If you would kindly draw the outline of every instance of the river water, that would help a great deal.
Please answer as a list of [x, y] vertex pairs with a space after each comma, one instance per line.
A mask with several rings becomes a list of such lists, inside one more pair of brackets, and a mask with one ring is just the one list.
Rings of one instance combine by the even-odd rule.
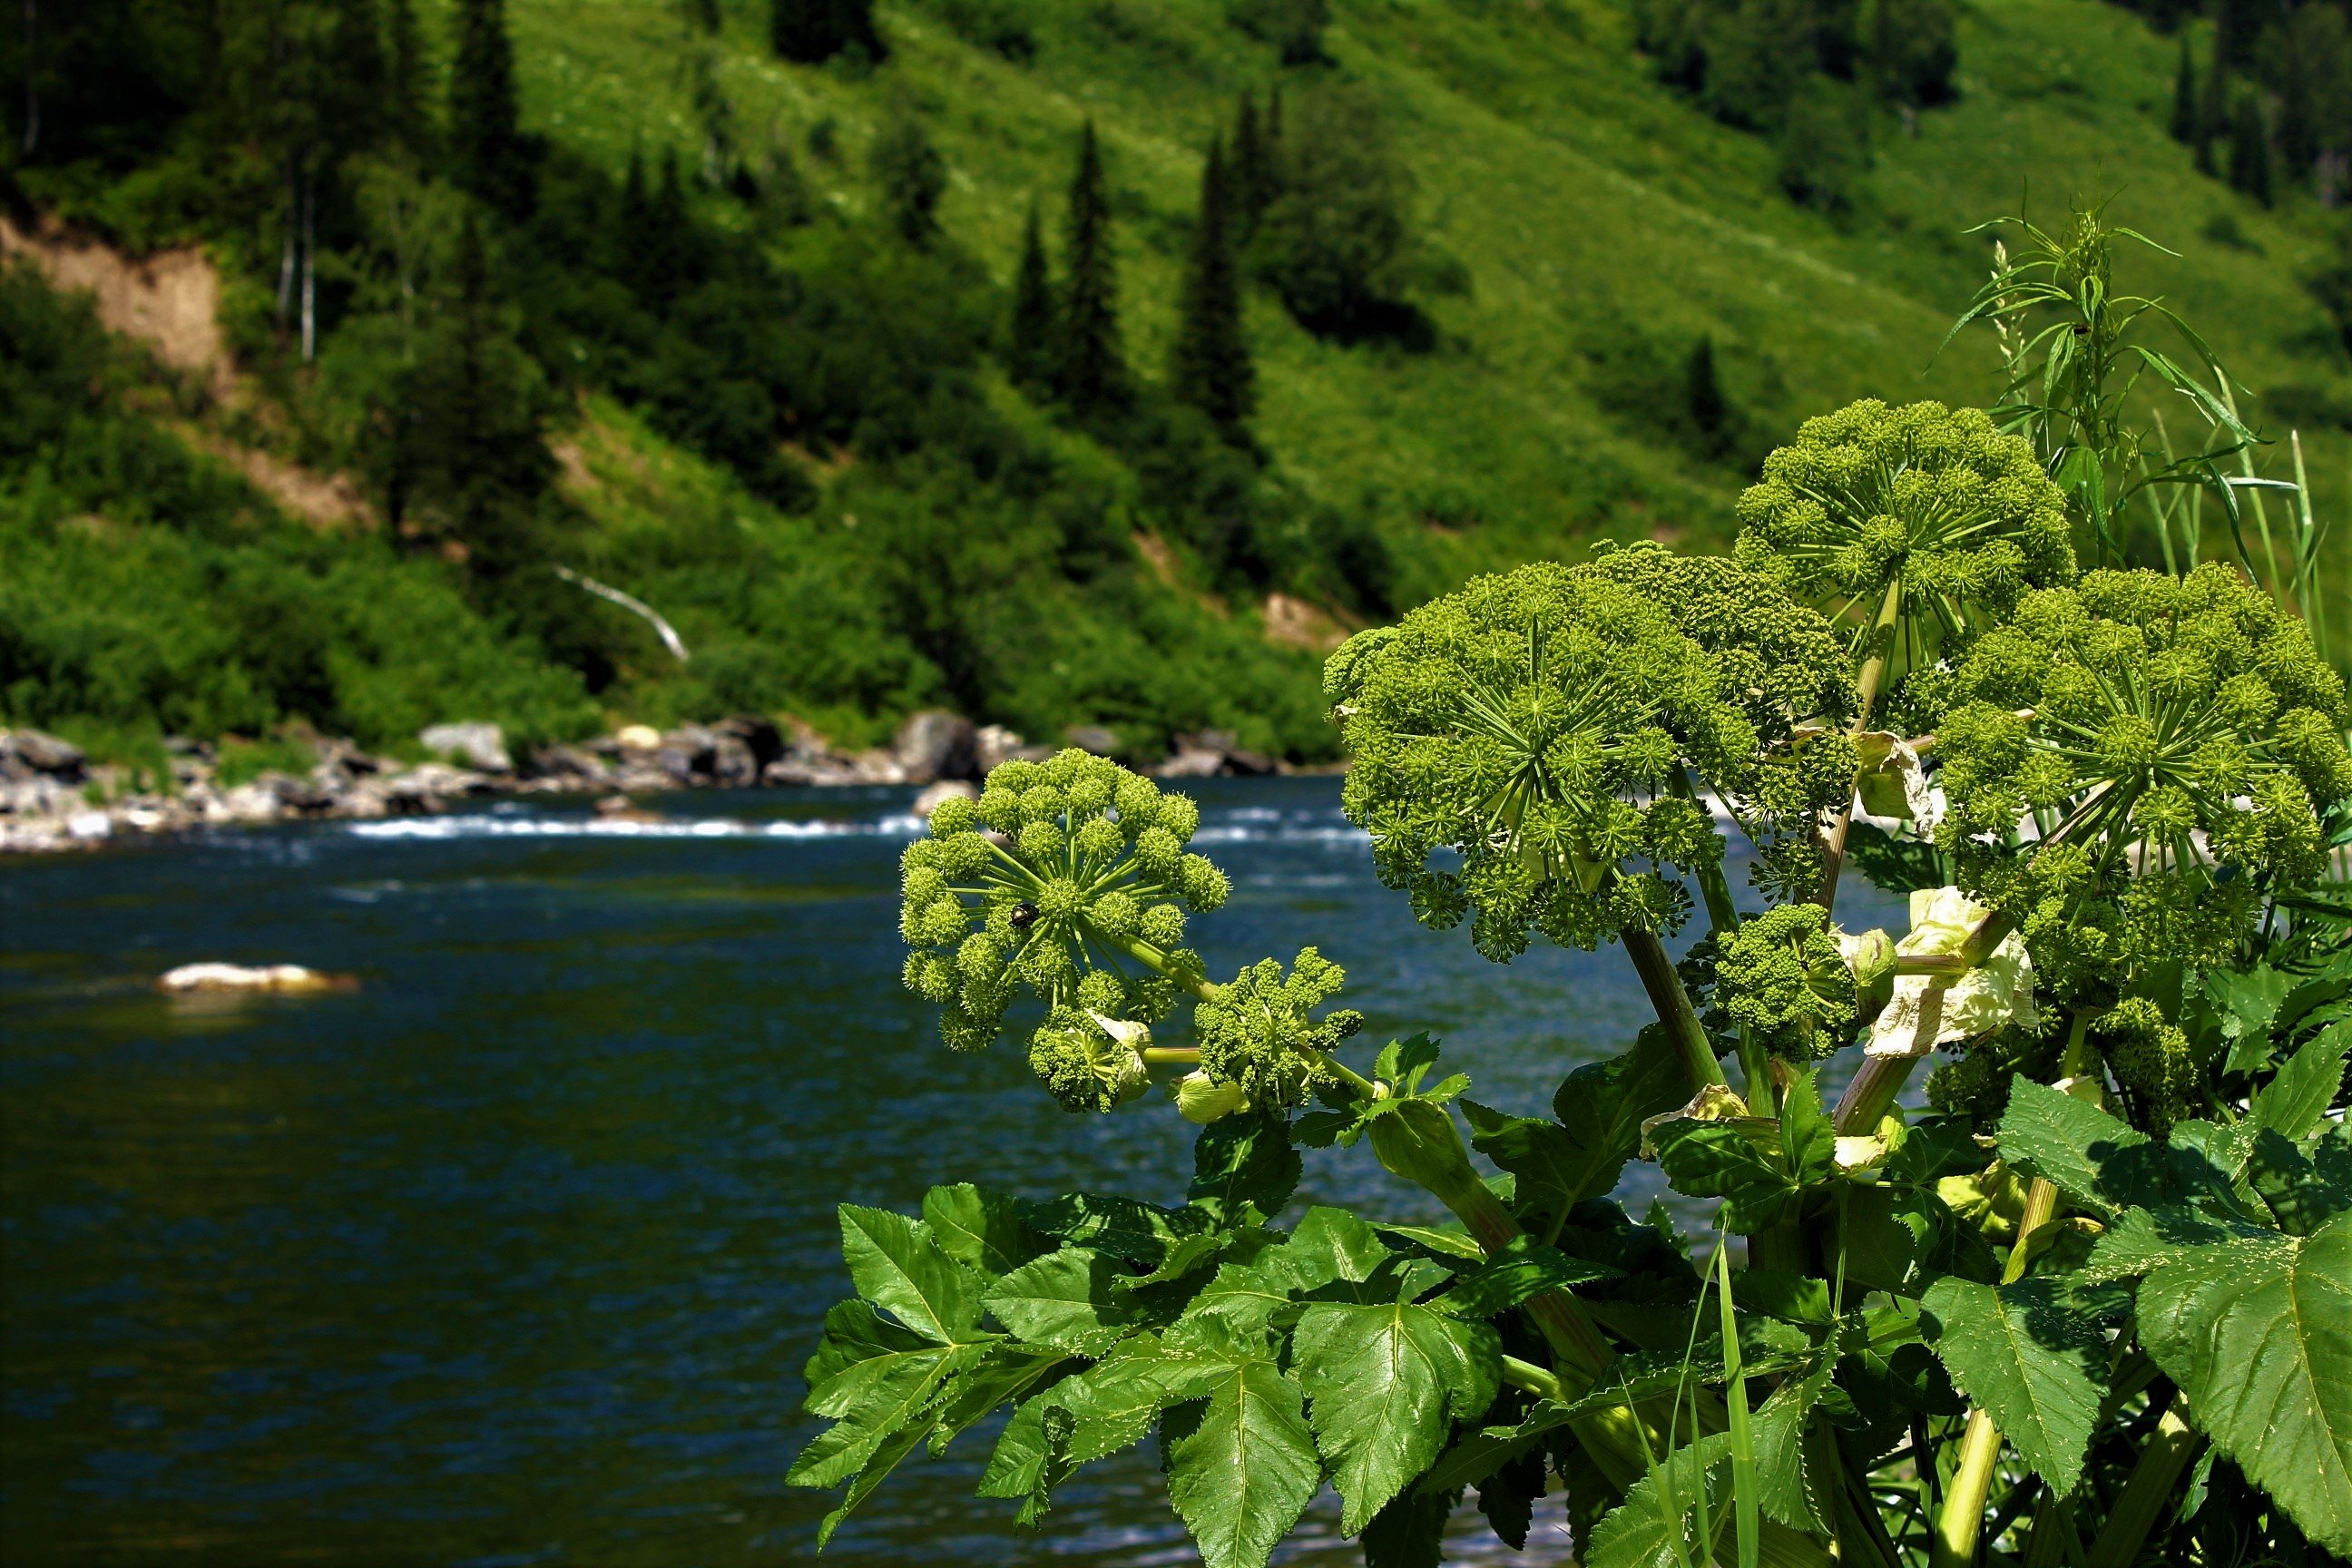
[[[796, 1410], [824, 1307], [846, 1290], [832, 1205], [843, 1200], [913, 1210], [930, 1184], [961, 1178], [1038, 1196], [1076, 1186], [1179, 1202], [1190, 1167], [1189, 1130], [1159, 1096], [1108, 1117], [1070, 1117], [1037, 1090], [1016, 1047], [951, 1056], [897, 979], [895, 857], [915, 829], [905, 792], [677, 796], [656, 824], [611, 824], [540, 802], [425, 821], [300, 826], [0, 866], [0, 1553], [13, 1565], [128, 1562], [656, 1565], [809, 1562], [829, 1496], [783, 1487], [789, 1458], [814, 1428]], [[1373, 879], [1364, 842], [1338, 815], [1336, 780], [1211, 781], [1199, 845], [1234, 875], [1234, 900], [1193, 929], [1213, 972], [1312, 942], [1346, 965], [1373, 1039], [1429, 1028], [1487, 1103], [1534, 1113], [1569, 1067], [1622, 1047], [1644, 1014], [1622, 957], [1538, 948], [1505, 970], [1476, 958], [1463, 933], [1429, 934]], [[824, 1560], [845, 1564], [1142, 1564], [1194, 1561], [1145, 1447], [1067, 1486], [1042, 1531], [1016, 1532], [1008, 1505], [971, 1498], [989, 1437], [975, 1432], [939, 1459], [911, 1459], [835, 1538]], [[349, 994], [226, 1003], [167, 999], [152, 988], [163, 970], [196, 960], [298, 963], [359, 977]], [[1396, 1217], [1433, 1217], [1360, 1152], [1310, 1152], [1302, 1200], [1346, 1200]], [[1569, 1545], [1555, 1508], [1518, 1560], [1465, 1510], [1454, 1558], [1558, 1562]], [[1327, 1493], [1281, 1561], [1356, 1563]], [[1886, 921], [1894, 911], [1858, 889], [1848, 921]]]

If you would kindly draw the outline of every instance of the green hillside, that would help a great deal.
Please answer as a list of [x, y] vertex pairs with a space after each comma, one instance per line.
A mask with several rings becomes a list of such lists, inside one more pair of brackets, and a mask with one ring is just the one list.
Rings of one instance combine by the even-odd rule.
[[[1037, 733], [1107, 721], [1148, 750], [1174, 729], [1215, 722], [1298, 756], [1319, 752], [1312, 649], [1268, 643], [1258, 605], [1274, 590], [1315, 602], [1342, 626], [1444, 589], [1470, 573], [1619, 536], [1721, 544], [1752, 461], [1802, 417], [1862, 395], [1987, 402], [1996, 389], [1990, 336], [1973, 332], [1935, 358], [1944, 330], [1990, 265], [1990, 240], [1965, 228], [2021, 206], [2056, 221], [2077, 193], [2115, 196], [2111, 215], [2181, 251], [2126, 250], [2125, 279], [2192, 319], [2257, 396], [2249, 417], [2273, 435], [2299, 426], [2323, 510], [2352, 502], [2352, 358], [2308, 280], [2338, 262], [2342, 222], [2299, 189], [2264, 208], [2200, 172], [2166, 130], [2179, 42], [2102, 0], [2009, 0], [1959, 10], [1955, 101], [1869, 119], [1870, 166], [1839, 212], [1800, 205], [1782, 193], [1773, 139], [1720, 122], [1658, 78], [1615, 0], [1338, 0], [1318, 64], [1287, 67], [1214, 0], [947, 0], [877, 7], [887, 60], [788, 65], [770, 49], [766, 0], [720, 0], [717, 33], [660, 0], [507, 0], [524, 126], [578, 170], [563, 191], [617, 188], [628, 165], [700, 167], [716, 124], [762, 194], [750, 200], [688, 183], [695, 222], [810, 277], [873, 279], [849, 312], [940, 311], [909, 342], [963, 342], [971, 410], [1034, 484], [935, 460], [937, 419], [882, 458], [869, 437], [879, 372], [855, 405], [787, 447], [782, 479], [678, 451], [644, 375], [571, 372], [547, 334], [522, 333], [554, 381], [552, 549], [655, 603], [704, 655], [677, 670], [634, 622], [530, 584], [432, 564], [525, 662], [571, 669], [580, 700], [540, 700], [527, 727], [752, 707], [794, 710], [854, 739], [908, 708], [943, 700]], [[998, 332], [1032, 202], [1055, 247], [1080, 125], [1096, 124], [1108, 173], [1128, 362], [1149, 381], [1167, 364], [1206, 147], [1244, 93], [1310, 96], [1341, 82], [1376, 104], [1414, 180], [1414, 228], [1454, 283], [1416, 291], [1432, 341], [1343, 342], [1303, 330], [1268, 289], [1253, 288], [1245, 310], [1259, 376], [1256, 566], [1212, 561], [1182, 521], [1220, 504], [1151, 470], [1202, 448], [1120, 436], [1015, 391], [982, 339]], [[19, 199], [141, 245], [200, 237], [242, 281], [236, 340], [291, 420], [245, 420], [246, 436], [326, 467], [353, 462], [328, 416], [337, 322], [313, 372], [267, 321], [278, 235], [267, 158], [212, 197], [171, 173], [192, 132], [14, 171]], [[868, 157], [876, 138], [912, 116], [945, 160], [937, 246], [916, 262], [889, 249]], [[79, 703], [135, 730], [142, 698], [62, 699], [68, 658], [0, 631], [0, 689], [14, 719], [61, 722]], [[1678, 430], [1691, 353], [1710, 343], [1731, 415], [1711, 442]], [[20, 500], [9, 549], [50, 557], [56, 529]], [[448, 73], [453, 9], [418, 6], [436, 79]], [[1335, 541], [1380, 558], [1377, 592], [1328, 569]], [[973, 21], [1018, 17], [1034, 47], [1008, 58]], [[779, 223], [776, 190], [801, 183], [806, 222]], [[253, 714], [298, 717], [299, 695], [261, 701]]]

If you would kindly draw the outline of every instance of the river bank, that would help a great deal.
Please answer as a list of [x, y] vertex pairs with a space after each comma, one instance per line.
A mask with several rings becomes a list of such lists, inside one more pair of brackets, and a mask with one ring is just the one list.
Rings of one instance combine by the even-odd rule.
[[[634, 810], [636, 797], [681, 790], [936, 784], [977, 780], [1001, 762], [1051, 752], [1001, 726], [977, 726], [957, 714], [928, 710], [908, 718], [887, 746], [843, 752], [813, 730], [749, 714], [663, 731], [635, 724], [593, 741], [513, 750], [495, 723], [464, 722], [430, 726], [416, 738], [424, 761], [372, 753], [345, 739], [308, 735], [298, 743], [315, 759], [305, 771], [270, 767], [239, 777], [215, 743], [175, 737], [166, 741], [169, 780], [116, 763], [96, 763], [70, 741], [32, 729], [0, 730], [0, 853], [60, 852], [206, 827], [301, 820], [428, 816], [500, 796], [591, 795], [615, 816]], [[1227, 732], [1178, 735], [1175, 748], [1149, 769], [1162, 777], [1254, 776], [1290, 771], [1281, 763], [1239, 747]], [[1068, 744], [1136, 762], [1108, 730], [1080, 726], [1065, 735]]]

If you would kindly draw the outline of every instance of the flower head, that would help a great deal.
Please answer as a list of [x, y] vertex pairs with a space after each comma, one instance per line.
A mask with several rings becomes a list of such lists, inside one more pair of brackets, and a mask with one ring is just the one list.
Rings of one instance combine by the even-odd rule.
[[[1982, 637], [1958, 667], [1936, 747], [1949, 809], [1937, 837], [1958, 860], [1964, 886], [2014, 910], [2046, 970], [2069, 992], [2111, 988], [2148, 963], [2224, 961], [2258, 915], [2263, 892], [2307, 883], [2324, 866], [2320, 814], [2352, 794], [2352, 763], [2341, 738], [2347, 712], [2342, 681], [2314, 652], [2304, 626], [2232, 569], [2209, 563], [2180, 580], [2152, 571], [2090, 573], [2079, 585], [2025, 595], [2013, 624]], [[2011, 847], [2030, 816], [2041, 842]]]
[[1758, 1042], [1775, 1054], [1801, 1064], [1832, 1054], [1850, 1041], [1856, 1015], [1856, 983], [1825, 911], [1816, 904], [1780, 905], [1745, 921], [1723, 942], [1713, 999], [1734, 1025], [1749, 1029]]
[[931, 817], [929, 836], [908, 845], [902, 860], [901, 932], [912, 950], [904, 973], [909, 988], [942, 1006], [941, 1035], [956, 1049], [979, 1049], [999, 1034], [1005, 1010], [1023, 989], [1045, 1002], [1050, 1016], [1033, 1039], [1033, 1058], [1051, 1085], [1075, 1085], [1076, 1041], [1094, 1050], [1085, 1017], [1150, 1020], [1165, 1016], [1176, 998], [1169, 974], [1198, 970], [1197, 959], [1182, 949], [1186, 914], [1215, 909], [1227, 896], [1227, 879], [1208, 859], [1185, 848], [1200, 820], [1195, 804], [1106, 760], [1072, 749], [1042, 763], [1008, 762], [992, 772], [978, 800], [944, 802]]
[[2156, 1003], [2144, 997], [2126, 997], [2090, 1026], [2089, 1037], [2099, 1047], [2125, 1098], [2133, 1121], [2152, 1134], [2163, 1138], [2186, 1113], [2199, 1080], [2193, 1051], [2186, 1034], [2166, 1018]]
[[1032, 1037], [1029, 1055], [1031, 1068], [1055, 1100], [1072, 1111], [1107, 1111], [1145, 1091], [1150, 1081], [1137, 1041], [1149, 1038], [1145, 1026], [1109, 1018], [1076, 1008], [1056, 1008]]
[[1987, 413], [1926, 401], [1899, 406], [1869, 398], [1804, 423], [1795, 442], [1768, 458], [1760, 481], [1740, 498], [1738, 561], [1783, 582], [1801, 601], [1841, 604], [1867, 625], [1890, 585], [1899, 585], [1904, 609], [1915, 626], [1934, 626], [1944, 638], [1967, 638], [1988, 615], [2003, 616], [2024, 590], [2072, 581], [2076, 571], [2063, 492], [2044, 475], [2029, 441], [2000, 433]]
[[[1341, 1008], [1317, 1019], [1313, 1011], [1341, 988], [1345, 973], [1309, 946], [1300, 952], [1286, 976], [1279, 961], [1269, 958], [1245, 967], [1195, 1008], [1195, 1024], [1202, 1053], [1202, 1069], [1210, 1085], [1239, 1087], [1252, 1105], [1294, 1106], [1304, 1103], [1309, 1091], [1331, 1081], [1327, 1058], [1339, 1043], [1360, 1029], [1362, 1015]], [[1197, 1101], [1204, 1110], [1211, 1102], [1204, 1097]]]
[[[1326, 690], [1356, 762], [1342, 797], [1349, 817], [1370, 831], [1381, 879], [1412, 894], [1420, 918], [1441, 928], [1473, 914], [1473, 942], [1498, 962], [1523, 951], [1532, 930], [1587, 949], [1624, 929], [1673, 930], [1687, 913], [1688, 897], [1669, 872], [1714, 863], [1723, 847], [1689, 775], [1754, 813], [1761, 841], [1805, 853], [1814, 812], [1840, 797], [1852, 765], [1811, 766], [1791, 739], [1796, 721], [1843, 699], [1843, 661], [1825, 626], [1736, 568], [1685, 567], [1658, 552], [1623, 551], [1575, 569], [1545, 563], [1480, 579], [1343, 647], [1327, 666]], [[1759, 605], [1743, 625], [1732, 601], [1751, 591]], [[1444, 850], [1461, 856], [1459, 870], [1431, 863]]]

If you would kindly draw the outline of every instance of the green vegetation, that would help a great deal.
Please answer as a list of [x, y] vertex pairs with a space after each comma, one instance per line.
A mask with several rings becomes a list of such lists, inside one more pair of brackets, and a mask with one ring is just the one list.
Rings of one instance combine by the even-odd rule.
[[[1291, 756], [1329, 755], [1307, 651], [1266, 640], [1265, 596], [1284, 592], [1351, 626], [1579, 539], [1727, 541], [1737, 485], [1802, 410], [1871, 394], [1896, 402], [1970, 384], [1990, 345], [1967, 339], [1930, 363], [1943, 311], [1979, 284], [1993, 258], [1952, 219], [2096, 177], [2126, 188], [2117, 213], [2169, 236], [2227, 236], [2148, 262], [2149, 290], [2212, 321], [2250, 429], [2297, 427], [2320, 512], [2342, 505], [2352, 407], [2341, 226], [2309, 194], [2340, 137], [2322, 78], [2267, 75], [2265, 44], [2232, 76], [2224, 117], [2259, 86], [2273, 205], [2233, 195], [2167, 133], [2176, 89], [2206, 105], [2207, 26], [2168, 39], [2120, 9], [2062, 0], [1955, 16], [1924, 1], [1803, 12], [1801, 69], [1740, 51], [1789, 20], [1766, 5], [1683, 12], [1711, 64], [1682, 92], [1639, 17], [1605, 0], [1496, 11], [1445, 5], [716, 2], [656, 5], [304, 0], [214, 13], [198, 0], [126, 0], [104, 16], [45, 16], [32, 60], [12, 31], [0, 70], [31, 77], [39, 130], [12, 122], [14, 197], [140, 248], [197, 238], [226, 270], [226, 327], [251, 385], [225, 407], [188, 400], [170, 418], [361, 479], [386, 538], [303, 545], [399, 564], [585, 703], [479, 712], [530, 732], [740, 707], [799, 713], [848, 738], [936, 701], [1049, 737], [1074, 721], [1107, 722], [1141, 748], [1209, 723]], [[626, 588], [678, 625], [695, 657], [681, 668], [637, 621], [552, 577], [556, 563]], [[14, 720], [69, 720], [81, 689], [16, 663], [0, 670]], [[68, 597], [97, 593], [46, 524], [16, 547]], [[163, 729], [207, 721], [172, 684], [110, 675]], [[352, 721], [289, 687], [239, 723]], [[92, 493], [85, 510], [125, 529], [155, 528], [139, 496]], [[1725, 115], [1722, 61], [1769, 89], [1766, 108]], [[227, 479], [210, 518], [268, 509]], [[234, 646], [225, 619], [180, 647]]]
[[[1034, 1526], [1086, 1464], [1152, 1437], [1176, 1511], [1210, 1568], [1264, 1568], [1326, 1481], [1371, 1567], [1433, 1563], [1465, 1493], [1515, 1549], [1556, 1479], [1586, 1568], [2319, 1563], [2352, 1551], [2352, 1140], [2336, 1111], [2352, 1093], [2352, 887], [2328, 872], [2352, 839], [2347, 687], [2294, 610], [2301, 536], [2257, 566], [2082, 567], [2068, 537], [2070, 500], [2147, 449], [2148, 430], [2102, 416], [2128, 384], [2134, 301], [2111, 290], [2115, 235], [2087, 212], [2061, 245], [2003, 270], [1982, 302], [2012, 352], [1994, 411], [1863, 401], [1806, 423], [1742, 499], [1736, 558], [1678, 556], [1653, 542], [1488, 576], [1349, 640], [1326, 665], [1325, 694], [1354, 762], [1342, 805], [1421, 921], [1507, 963], [1532, 941], [1624, 950], [1657, 1016], [1622, 1056], [1570, 1072], [1548, 1120], [1478, 1106], [1425, 1034], [1350, 1065], [1343, 970], [1311, 945], [1212, 982], [1185, 935], [1226, 899], [1223, 873], [1185, 847], [1200, 819], [1191, 802], [1082, 751], [1002, 765], [904, 852], [905, 976], [961, 1051], [1026, 1031], [1032, 1068], [1066, 1110], [1103, 1114], [1147, 1098], [1153, 1068], [1190, 1067], [1168, 1097], [1202, 1131], [1184, 1203], [934, 1186], [919, 1219], [843, 1205], [843, 1256], [856, 1294], [826, 1312], [805, 1406], [827, 1421], [787, 1479], [845, 1491], [818, 1546], [904, 1462], [1005, 1412], [978, 1489]], [[1454, 1215], [1435, 1227], [1316, 1206], [1278, 1230], [1310, 1147], [1358, 1147]], [[1856, 860], [1911, 904], [1907, 931], [1845, 932], [1832, 923], [1857, 795], [1890, 768], [1906, 776]], [[1698, 1249], [1661, 1205], [1639, 1224], [1611, 1194], [1638, 1157], [1687, 1200], [1717, 1200]], [[2211, 363], [2203, 449], [2234, 455], [2243, 439]], [[2084, 553], [2116, 557], [2121, 513], [2075, 505]], [[1896, 1103], [1910, 1073], [1942, 1050], [1922, 1115]], [[2170, 477], [2227, 507], [2240, 488], [2219, 470]], [[1726, 819], [1747, 847], [1752, 890], [1734, 899]], [[1833, 1110], [1818, 1064], [1859, 1056]], [[1194, 1045], [1153, 1041], [1186, 999]], [[1679, 966], [1662, 944], [1704, 920]]]

